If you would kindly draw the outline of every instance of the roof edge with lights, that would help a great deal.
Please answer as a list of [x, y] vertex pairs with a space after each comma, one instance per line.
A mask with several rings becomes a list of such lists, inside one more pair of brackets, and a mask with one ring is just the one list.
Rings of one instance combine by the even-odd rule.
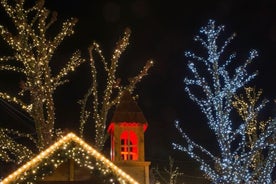
[[61, 149], [62, 146], [68, 143], [73, 142], [75, 143], [87, 152], [87, 154], [88, 154], [96, 159], [101, 161], [105, 166], [109, 168], [117, 175], [121, 177], [129, 183], [134, 184], [139, 184], [139, 183], [117, 166], [99, 152], [84, 141], [73, 133], [68, 133], [68, 134], [60, 139], [45, 150], [39, 153], [38, 155], [28, 162], [9, 175], [0, 182], [0, 184], [8, 184], [13, 182], [16, 180], [27, 171], [28, 171], [34, 168], [38, 164], [48, 157], [52, 155], [56, 150]]

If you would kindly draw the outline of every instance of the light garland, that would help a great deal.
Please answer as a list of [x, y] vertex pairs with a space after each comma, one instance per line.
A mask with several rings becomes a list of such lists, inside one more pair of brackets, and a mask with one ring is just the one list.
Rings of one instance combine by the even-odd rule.
[[[123, 91], [128, 91], [132, 93], [136, 85], [147, 73], [149, 69], [153, 64], [153, 60], [149, 60], [143, 68], [138, 75], [130, 79], [128, 85], [124, 86], [119, 82], [122, 80], [116, 77], [116, 73], [119, 61], [120, 56], [124, 51], [129, 43], [129, 39], [131, 31], [127, 28], [124, 33], [123, 37], [117, 42], [112, 56], [110, 62], [107, 62], [103, 55], [99, 45], [94, 41], [89, 48], [89, 52], [92, 84], [88, 91], [82, 100], [79, 101], [81, 106], [80, 125], [80, 135], [83, 136], [84, 127], [87, 122], [91, 114], [92, 114], [93, 121], [91, 121], [95, 123], [95, 145], [98, 150], [102, 150], [105, 143], [108, 135], [106, 130], [107, 124], [107, 117], [109, 112], [111, 108], [118, 104], [122, 95]], [[106, 80], [99, 83], [98, 78], [97, 70], [93, 53], [94, 52], [100, 56], [100, 59], [104, 67], [104, 71], [106, 72]], [[89, 110], [87, 110], [89, 96], [92, 96], [93, 100], [92, 102], [93, 106], [92, 112]], [[104, 83], [105, 86], [101, 96], [97, 95], [102, 92], [98, 90], [100, 89], [98, 85]], [[103, 75], [101, 72], [101, 76]]]
[[174, 166], [174, 159], [171, 157], [169, 157], [169, 166], [166, 168], [164, 168], [161, 170], [157, 167], [151, 169], [151, 172], [153, 176], [153, 183], [156, 184], [164, 183], [173, 184], [177, 184], [180, 182], [178, 178], [184, 175], [184, 173], [180, 172], [180, 168], [176, 166]]
[[[256, 73], [250, 74], [247, 71], [247, 67], [258, 54], [255, 50], [250, 51], [249, 56], [243, 65], [238, 66], [233, 73], [228, 71], [227, 69], [237, 55], [231, 54], [226, 61], [222, 62], [222, 54], [233, 38], [235, 34], [228, 38], [220, 48], [218, 45], [218, 40], [220, 33], [224, 30], [224, 26], [216, 26], [215, 21], [210, 20], [206, 26], [201, 28], [199, 33], [204, 36], [196, 36], [194, 41], [199, 41], [206, 50], [208, 54], [206, 58], [197, 55], [191, 52], [186, 52], [186, 57], [191, 58], [189, 62], [188, 66], [193, 75], [191, 78], [185, 78], [185, 89], [191, 99], [198, 104], [200, 108], [206, 117], [208, 125], [215, 135], [219, 146], [220, 156], [216, 156], [206, 149], [190, 139], [180, 126], [179, 122], [174, 123], [187, 144], [184, 146], [173, 142], [174, 148], [185, 152], [201, 164], [200, 168], [205, 174], [207, 178], [215, 183], [272, 183], [271, 178], [271, 174], [275, 166], [276, 160], [275, 147], [276, 149], [275, 140], [276, 121], [269, 121], [261, 133], [258, 133], [258, 138], [252, 142], [251, 146], [247, 147], [248, 142], [246, 137], [252, 131], [252, 127], [248, 121], [254, 118], [262, 107], [262, 105], [257, 108], [254, 112], [246, 113], [239, 108], [244, 120], [237, 129], [233, 129], [233, 123], [230, 117], [233, 108], [232, 104], [234, 96], [241, 87], [243, 87], [257, 75]], [[255, 155], [263, 151], [267, 152], [263, 162], [259, 163], [257, 167], [252, 167]], [[201, 93], [193, 90], [195, 89], [201, 89]], [[209, 157], [208, 161], [204, 160]]]
[[54, 130], [55, 117], [53, 95], [57, 87], [68, 81], [64, 79], [69, 73], [73, 71], [84, 61], [81, 57], [79, 51], [75, 52], [66, 66], [60, 70], [56, 76], [52, 75], [50, 64], [54, 53], [63, 40], [74, 33], [73, 28], [78, 20], [72, 18], [65, 21], [59, 33], [52, 38], [48, 38], [47, 33], [48, 30], [57, 19], [57, 13], [55, 12], [50, 13], [44, 6], [44, 0], [36, 1], [33, 5], [25, 3], [27, 1], [16, 1], [13, 3], [6, 0], [1, 0], [0, 4], [12, 21], [16, 31], [12, 32], [4, 26], [0, 25], [0, 35], [7, 44], [12, 50], [13, 55], [9, 56], [0, 56], [0, 70], [15, 72], [24, 75], [24, 81], [21, 81], [21, 91], [18, 92], [18, 96], [11, 95], [4, 92], [0, 92], [0, 98], [12, 103], [16, 104], [20, 107], [32, 118], [35, 123], [35, 128], [37, 135], [37, 149], [43, 149], [49, 145], [54, 139]]
[[[260, 121], [258, 120], [258, 116], [268, 102], [268, 100], [262, 100], [259, 104], [260, 97], [262, 94], [262, 90], [259, 90], [256, 92], [255, 88], [250, 87], [246, 87], [245, 90], [245, 95], [235, 95], [234, 97], [233, 106], [238, 112], [242, 119], [245, 123], [245, 135], [244, 140], [245, 138], [246, 145], [243, 146], [245, 150], [248, 146], [250, 150], [251, 149], [259, 138], [259, 134], [264, 132], [267, 126], [267, 125], [271, 123], [271, 118], [265, 121]], [[255, 155], [252, 162], [251, 167], [255, 169], [261, 164], [264, 162], [264, 158], [263, 154], [260, 149]]]
[[6, 162], [13, 162], [19, 164], [30, 159], [33, 155], [32, 151], [28, 148], [25, 146], [21, 144], [16, 142], [10, 135], [10, 133], [13, 137], [16, 136], [22, 138], [26, 138], [27, 140], [31, 140], [34, 144], [36, 140], [34, 140], [32, 136], [28, 134], [22, 134], [19, 132], [7, 129], [0, 128], [0, 146], [1, 144], [0, 151], [0, 160], [2, 160]]
[[[15, 33], [11, 32], [4, 26], [0, 25], [0, 35], [13, 51], [14, 55], [10, 56], [0, 56], [0, 70], [12, 71], [24, 75], [24, 81], [20, 82], [21, 91], [18, 92], [18, 96], [13, 96], [4, 92], [0, 92], [0, 97], [8, 102], [16, 104], [29, 114], [35, 123], [36, 135], [37, 140], [34, 141], [38, 149], [42, 150], [52, 143], [56, 135], [54, 129], [55, 117], [53, 95], [57, 87], [68, 81], [63, 79], [78, 67], [85, 60], [81, 59], [79, 50], [75, 52], [66, 66], [61, 69], [56, 76], [52, 75], [51, 69], [49, 64], [55, 51], [65, 37], [72, 35], [74, 33], [73, 29], [77, 20], [72, 18], [65, 21], [62, 25], [60, 32], [52, 38], [47, 38], [47, 31], [57, 19], [57, 12], [50, 13], [44, 6], [44, 0], [38, 0], [32, 5], [30, 4], [26, 5], [24, 0], [12, 3], [6, 0], [0, 1], [0, 3], [13, 22], [16, 29]], [[147, 73], [148, 69], [152, 66], [153, 62], [149, 61], [138, 75], [131, 79], [128, 86], [121, 86], [115, 76], [117, 66], [119, 57], [126, 48], [129, 42], [130, 30], [127, 29], [122, 39], [117, 42], [110, 64], [105, 61], [97, 44], [93, 44], [94, 50], [103, 58], [104, 67], [107, 73], [107, 86], [102, 99], [99, 99], [96, 93], [98, 89], [93, 86], [91, 90], [93, 92], [92, 96], [95, 97], [94, 104], [93, 114], [96, 124], [96, 129], [95, 144], [98, 149], [101, 149], [106, 139], [106, 119], [109, 109], [118, 103], [124, 89], [132, 92], [135, 86]], [[8, 152], [10, 152], [18, 159], [12, 161], [22, 160], [24, 155], [28, 157], [32, 155], [30, 150], [10, 139], [3, 139], [8, 134], [4, 134], [0, 138], [0, 143], [3, 149], [0, 149], [0, 157], [6, 161], [11, 161]], [[93, 83], [97, 86], [95, 82], [97, 71], [93, 68], [94, 64], [92, 53], [90, 56]], [[88, 118], [90, 111], [86, 111], [84, 106], [83, 110], [84, 114], [81, 118], [81, 133], [82, 135], [84, 120]], [[90, 161], [86, 160], [83, 165], [91, 165]], [[114, 96], [114, 89], [118, 89], [118, 95]], [[74, 155], [83, 151], [75, 149]], [[19, 65], [13, 66], [13, 61], [19, 62]], [[59, 165], [60, 163], [57, 159], [55, 165]], [[99, 100], [102, 104], [98, 104]], [[34, 139], [26, 135], [26, 137]], [[19, 151], [22, 147], [22, 152]], [[77, 160], [78, 163], [82, 161]]]
[[[105, 170], [100, 168], [104, 173], [109, 172], [109, 168], [114, 172], [123, 183], [138, 184], [134, 179], [114, 164], [104, 156], [95, 149], [74, 134], [73, 133], [69, 133], [63, 137], [48, 148], [35, 157], [31, 160], [19, 168], [11, 174], [2, 180], [1, 184], [7, 184], [15, 182], [24, 183], [24, 181], [28, 176], [28, 174], [35, 174], [39, 167], [39, 164], [43, 163], [43, 161], [48, 159], [58, 151], [61, 150], [65, 150], [68, 155], [73, 155], [79, 152], [82, 158], [72, 157], [76, 163], [80, 164], [82, 159], [87, 160], [91, 163], [95, 163], [88, 159], [89, 156], [96, 159], [103, 166], [107, 168]], [[64, 160], [53, 160], [56, 158], [52, 158], [52, 163], [56, 168]], [[71, 149], [68, 145], [71, 143], [77, 143]], [[95, 168], [87, 164], [86, 167], [93, 170]], [[84, 153], [87, 153], [86, 157]], [[36, 180], [40, 178], [35, 178]]]

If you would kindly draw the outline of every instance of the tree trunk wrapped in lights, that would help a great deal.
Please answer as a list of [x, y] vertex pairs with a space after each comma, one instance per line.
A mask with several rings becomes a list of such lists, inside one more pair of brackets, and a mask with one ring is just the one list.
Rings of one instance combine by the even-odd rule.
[[[63, 22], [60, 32], [54, 37], [47, 37], [47, 31], [57, 19], [57, 13], [48, 11], [44, 6], [44, 0], [38, 0], [32, 5], [31, 5], [23, 0], [11, 2], [6, 0], [1, 0], [1, 4], [4, 9], [16, 28], [13, 32], [0, 24], [0, 34], [4, 41], [9, 45], [13, 52], [13, 56], [0, 56], [0, 70], [3, 70], [17, 72], [24, 75], [24, 81], [21, 82], [22, 91], [19, 92], [17, 97], [10, 95], [4, 92], [0, 92], [0, 97], [9, 102], [19, 105], [24, 111], [28, 113], [35, 123], [35, 128], [37, 135], [37, 145], [38, 149], [42, 149], [49, 145], [52, 141], [54, 134], [55, 113], [53, 97], [54, 92], [57, 87], [63, 84], [67, 81], [65, 78], [68, 74], [68, 73], [73, 71], [84, 61], [80, 56], [80, 51], [75, 51], [66, 66], [61, 69], [57, 75], [53, 76], [50, 65], [53, 55], [57, 48], [64, 39], [74, 33], [73, 28], [78, 20], [72, 18]], [[13, 65], [15, 60], [19, 64]], [[26, 101], [24, 97], [28, 97], [29, 101]]]
[[[210, 20], [207, 26], [200, 29], [200, 33], [204, 36], [199, 36], [195, 37], [195, 41], [199, 41], [207, 51], [207, 57], [202, 57], [190, 52], [186, 52], [186, 56], [195, 61], [189, 61], [188, 66], [194, 77], [185, 79], [186, 91], [192, 100], [197, 103], [207, 119], [207, 124], [215, 135], [219, 147], [220, 155], [216, 156], [206, 149], [190, 139], [180, 126], [178, 121], [175, 125], [187, 143], [184, 145], [173, 143], [174, 148], [185, 152], [201, 164], [201, 169], [209, 179], [215, 183], [272, 183], [271, 178], [271, 174], [275, 165], [275, 131], [275, 121], [268, 121], [262, 132], [258, 133], [258, 136], [252, 145], [248, 148], [248, 133], [249, 121], [243, 121], [237, 129], [233, 129], [233, 121], [229, 118], [233, 108], [233, 98], [239, 89], [243, 87], [256, 76], [256, 73], [250, 74], [247, 71], [247, 67], [257, 55], [256, 50], [251, 51], [248, 58], [243, 65], [238, 66], [233, 72], [226, 70], [236, 57], [235, 53], [231, 55], [223, 62], [222, 54], [235, 35], [229, 37], [220, 48], [218, 44], [218, 38], [224, 26], [216, 26], [215, 21]], [[252, 167], [256, 154], [263, 151], [266, 153], [263, 164]], [[262, 108], [262, 105], [256, 108], [254, 112], [245, 115], [244, 120], [252, 120], [252, 116], [256, 116]], [[199, 94], [194, 91], [199, 89], [203, 92]]]
[[[108, 114], [112, 107], [118, 104], [122, 95], [123, 91], [127, 90], [132, 93], [136, 85], [147, 73], [149, 69], [153, 64], [153, 60], [149, 60], [137, 76], [129, 79], [129, 85], [124, 86], [120, 83], [121, 79], [117, 78], [116, 74], [120, 56], [124, 51], [129, 43], [129, 39], [131, 32], [129, 28], [126, 28], [123, 37], [117, 42], [112, 56], [110, 62], [106, 61], [105, 57], [103, 55], [99, 45], [95, 42], [93, 42], [88, 51], [89, 52], [91, 72], [92, 83], [88, 91], [82, 100], [78, 101], [81, 105], [80, 128], [80, 135], [83, 136], [84, 127], [88, 120], [91, 114], [95, 128], [95, 140], [94, 144], [98, 150], [102, 150], [107, 138], [106, 128], [107, 124], [107, 118]], [[92, 53], [98, 54], [103, 65], [107, 76], [105, 81], [98, 81], [98, 73], [96, 73], [100, 70], [96, 68], [95, 57]], [[92, 113], [87, 108], [89, 97], [92, 97], [93, 101], [92, 102], [93, 106]], [[104, 85], [104, 91], [100, 91], [99, 84]], [[101, 77], [103, 74], [101, 72]]]

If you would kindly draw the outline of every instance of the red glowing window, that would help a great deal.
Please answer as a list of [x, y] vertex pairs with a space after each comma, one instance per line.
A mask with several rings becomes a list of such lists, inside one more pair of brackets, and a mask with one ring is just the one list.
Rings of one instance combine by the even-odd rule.
[[121, 156], [122, 160], [137, 160], [138, 158], [138, 154], [137, 143], [138, 143], [137, 139], [137, 135], [132, 131], [124, 131], [121, 135]]

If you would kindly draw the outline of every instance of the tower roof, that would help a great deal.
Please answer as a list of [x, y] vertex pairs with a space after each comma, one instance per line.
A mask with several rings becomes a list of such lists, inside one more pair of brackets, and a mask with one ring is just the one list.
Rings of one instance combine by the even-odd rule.
[[139, 107], [136, 102], [131, 95], [129, 91], [124, 91], [124, 92], [121, 98], [120, 102], [117, 106], [114, 113], [111, 121], [112, 123], [131, 122], [147, 124], [147, 121], [142, 111]]

